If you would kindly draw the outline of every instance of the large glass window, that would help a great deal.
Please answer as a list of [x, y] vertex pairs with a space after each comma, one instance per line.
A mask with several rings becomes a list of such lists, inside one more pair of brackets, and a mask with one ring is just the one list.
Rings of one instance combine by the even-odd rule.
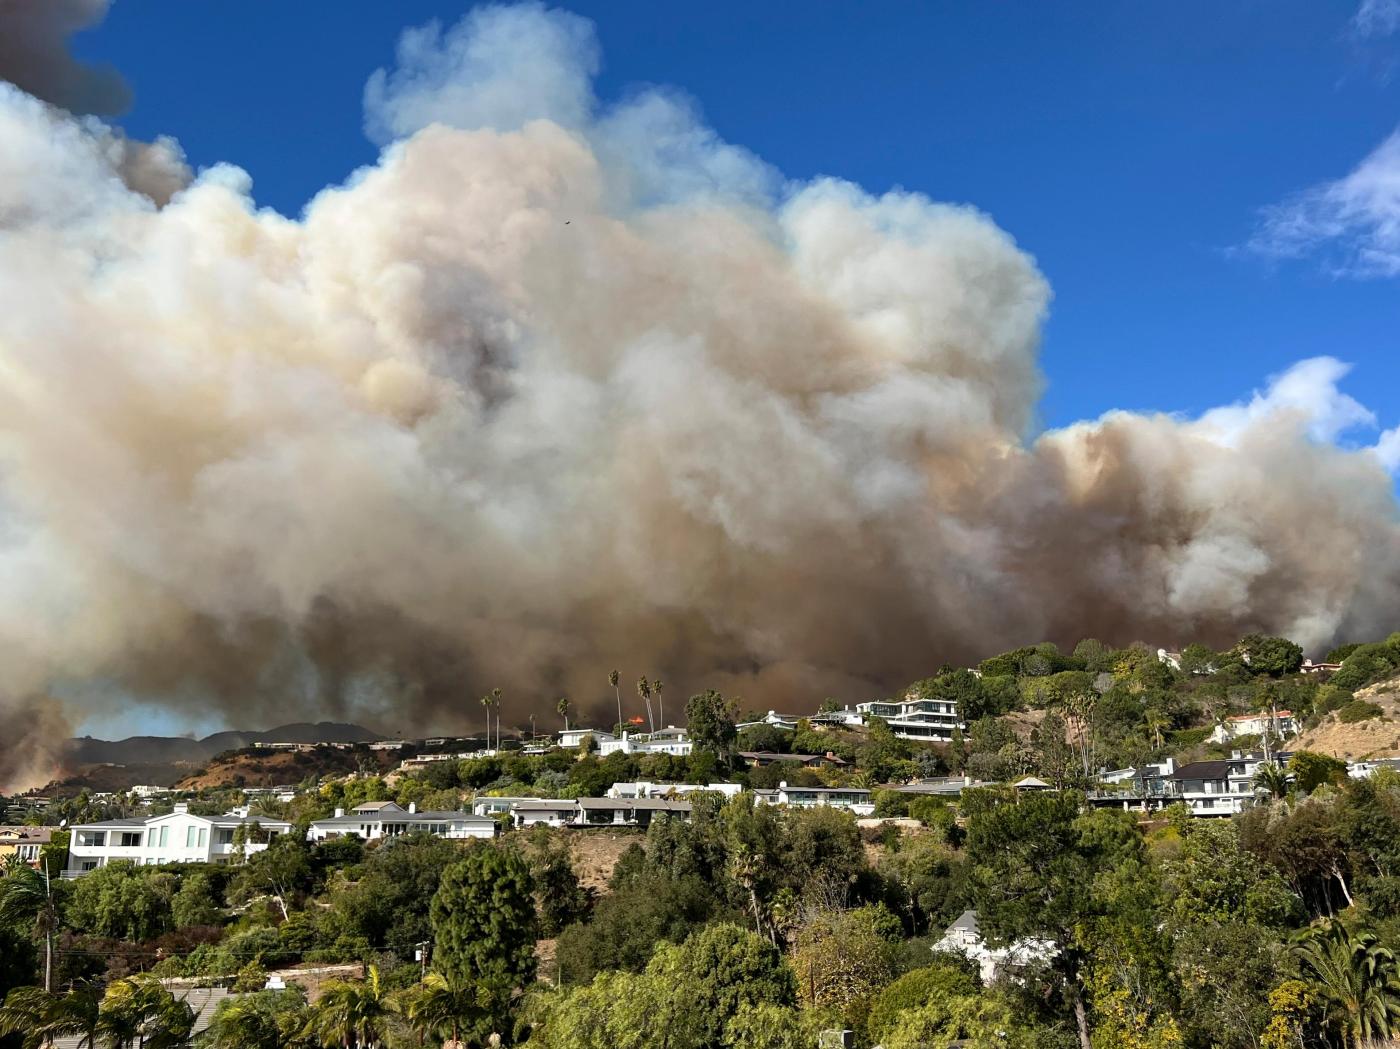
[[195, 839], [196, 829], [193, 825], [187, 826], [185, 845], [186, 849], [191, 849], [195, 847]]

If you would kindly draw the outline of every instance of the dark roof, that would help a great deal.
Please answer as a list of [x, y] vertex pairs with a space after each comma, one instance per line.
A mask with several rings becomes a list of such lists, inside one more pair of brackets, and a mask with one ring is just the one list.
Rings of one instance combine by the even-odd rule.
[[1231, 760], [1204, 760], [1190, 763], [1180, 767], [1165, 778], [1173, 780], [1213, 780], [1226, 779], [1230, 772]]

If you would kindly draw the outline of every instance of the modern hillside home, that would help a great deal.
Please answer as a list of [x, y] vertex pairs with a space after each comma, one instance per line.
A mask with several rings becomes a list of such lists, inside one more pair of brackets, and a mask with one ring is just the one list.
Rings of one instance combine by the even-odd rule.
[[414, 802], [405, 809], [390, 801], [365, 802], [350, 810], [336, 809], [333, 817], [311, 822], [307, 836], [313, 842], [334, 838], [352, 836], [368, 841], [399, 837], [413, 833], [425, 833], [451, 839], [488, 839], [495, 836], [499, 824], [488, 816], [458, 811], [418, 811]]
[[206, 816], [190, 813], [186, 803], [176, 803], [173, 811], [165, 815], [79, 824], [72, 826], [65, 878], [77, 877], [113, 862], [153, 865], [168, 863], [222, 863], [237, 862], [250, 854], [264, 850], [273, 838], [291, 831], [292, 823], [244, 813], [230, 813], [220, 816]]
[[878, 717], [884, 720], [897, 737], [913, 740], [940, 742], [950, 742], [954, 731], [965, 728], [959, 718], [956, 701], [924, 698], [911, 691], [900, 701], [876, 701], [857, 704], [856, 710], [866, 717]]
[[680, 757], [690, 756], [693, 745], [685, 728], [669, 726], [651, 733], [634, 733], [624, 732], [621, 739], [614, 739], [599, 743], [599, 755], [604, 756], [617, 752], [628, 754], [668, 754]]
[[[1254, 804], [1256, 796], [1254, 777], [1258, 769], [1266, 760], [1263, 752], [1247, 753], [1235, 751], [1229, 759], [1198, 761], [1181, 766], [1165, 778], [1170, 786], [1171, 800], [1184, 802], [1195, 816], [1231, 816], [1243, 811]], [[1270, 756], [1269, 760], [1285, 767], [1292, 753], [1280, 752]]]
[[759, 789], [754, 791], [756, 801], [761, 804], [797, 807], [831, 807], [850, 811], [856, 815], [869, 815], [873, 810], [870, 790], [864, 788], [790, 785], [783, 780], [776, 789]]

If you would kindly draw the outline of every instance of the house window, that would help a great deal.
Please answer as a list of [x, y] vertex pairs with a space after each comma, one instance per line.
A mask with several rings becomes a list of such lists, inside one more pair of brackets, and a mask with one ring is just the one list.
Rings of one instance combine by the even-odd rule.
[[197, 836], [197, 846], [201, 848], [205, 847], [207, 843], [207, 829], [202, 827], [198, 829]]
[[164, 848], [168, 846], [169, 830], [169, 825], [164, 825], [159, 828], [157, 839], [157, 847]]
[[216, 828], [215, 845], [227, 846], [232, 845], [235, 831], [231, 828]]
[[100, 864], [99, 860], [91, 859], [93, 860], [83, 860], [80, 869], [84, 872], [89, 872], [97, 869]]
[[82, 847], [105, 847], [106, 843], [106, 831], [80, 831], [77, 836], [77, 844]]
[[117, 846], [129, 848], [140, 847], [142, 839], [142, 832], [122, 832], [118, 837]]
[[191, 824], [186, 830], [185, 848], [190, 849], [195, 847], [196, 828]]

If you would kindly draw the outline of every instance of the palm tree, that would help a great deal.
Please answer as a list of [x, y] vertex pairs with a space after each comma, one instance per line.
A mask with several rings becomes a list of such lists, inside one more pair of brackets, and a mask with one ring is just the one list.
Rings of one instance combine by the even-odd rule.
[[1163, 730], [1169, 726], [1170, 722], [1166, 715], [1158, 707], [1148, 707], [1145, 712], [1145, 726], [1156, 750], [1161, 749], [1164, 744]]
[[328, 986], [314, 1007], [312, 1015], [303, 1033], [315, 1038], [325, 1047], [339, 1046], [372, 1049], [382, 1041], [389, 1016], [397, 1007], [382, 985], [378, 968], [371, 965], [364, 981], [339, 981]]
[[649, 731], [655, 732], [655, 725], [652, 715], [652, 711], [650, 699], [651, 693], [651, 687], [646, 677], [642, 676], [638, 681], [637, 686], [637, 691], [639, 695], [644, 701], [648, 719]]
[[497, 751], [501, 745], [501, 728], [500, 709], [502, 705], [502, 697], [503, 693], [501, 688], [497, 687], [492, 689], [491, 695], [496, 712]]
[[556, 705], [556, 710], [563, 719], [565, 732], [567, 732], [569, 727], [568, 717], [571, 704], [567, 697], [560, 697]]
[[57, 918], [47, 868], [41, 873], [21, 862], [7, 864], [4, 875], [0, 879], [0, 924], [31, 922], [36, 935], [43, 937], [45, 947], [44, 990], [51, 992], [53, 988], [53, 944]]
[[187, 1043], [195, 1021], [194, 1012], [186, 1002], [177, 999], [152, 976], [141, 975], [119, 980], [109, 985], [102, 999], [95, 1031], [112, 1049], [124, 1049], [138, 1045], [143, 1049], [175, 1049]]
[[298, 1037], [307, 1024], [305, 1000], [290, 989], [286, 991], [265, 991], [227, 999], [219, 1005], [204, 1036], [203, 1049], [284, 1049], [288, 1046], [299, 1044]]
[[403, 1010], [411, 1028], [420, 1036], [450, 1037], [452, 1043], [461, 1044], [463, 1026], [472, 1026], [484, 1017], [484, 1013], [475, 987], [468, 983], [434, 972], [428, 974], [420, 985], [409, 990], [405, 996]]
[[660, 679], [653, 681], [651, 686], [653, 695], [657, 698], [658, 704], [658, 718], [663, 729], [667, 727], [664, 716], [664, 705], [661, 699], [661, 695], [663, 687], [663, 682]]
[[1395, 956], [1387, 949], [1380, 946], [1375, 935], [1367, 931], [1351, 932], [1338, 921], [1333, 920], [1300, 933], [1295, 951], [1305, 970], [1310, 973], [1315, 989], [1326, 1004], [1329, 1017], [1341, 1028], [1344, 1044], [1358, 1048], [1371, 1040], [1389, 1037], [1400, 1029], [1400, 983]]
[[488, 751], [491, 747], [491, 708], [493, 704], [493, 696], [489, 693], [482, 696], [480, 701], [485, 711], [487, 733], [486, 734], [486, 740]]
[[1266, 791], [1275, 799], [1281, 799], [1286, 796], [1289, 788], [1289, 776], [1285, 768], [1275, 762], [1262, 762], [1256, 770], [1253, 780], [1254, 788]]
[[620, 672], [615, 669], [610, 671], [608, 678], [609, 683], [614, 689], [617, 702], [618, 728], [619, 738], [623, 730], [623, 714], [620, 696], [619, 682], [620, 678]]
[[67, 994], [56, 995], [37, 987], [21, 987], [11, 991], [0, 1008], [0, 1034], [22, 1034], [24, 1049], [37, 1049], [59, 1038], [77, 1037], [79, 1049], [95, 1049], [99, 1023], [100, 991], [92, 984], [80, 983]]

